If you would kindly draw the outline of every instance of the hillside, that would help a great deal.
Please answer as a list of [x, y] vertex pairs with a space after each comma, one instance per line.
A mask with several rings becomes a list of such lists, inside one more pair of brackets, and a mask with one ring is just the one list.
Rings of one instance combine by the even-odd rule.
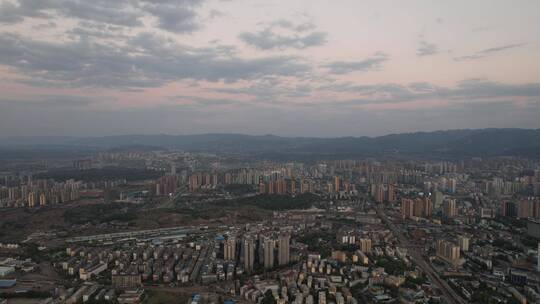
[[13, 138], [3, 140], [4, 149], [44, 149], [48, 147], [60, 150], [65, 149], [86, 149], [97, 150], [127, 147], [146, 147], [183, 150], [197, 152], [244, 153], [270, 158], [333, 157], [356, 157], [388, 155], [411, 157], [460, 157], [483, 156], [509, 156], [540, 157], [540, 129], [483, 129], [467, 130], [457, 130], [395, 134], [377, 137], [350, 137], [328, 138], [298, 137], [282, 137], [271, 135], [260, 136], [236, 134], [171, 135], [131, 135], [79, 138], [61, 138], [49, 139], [50, 146], [46, 146], [43, 139], [33, 137], [34, 143], [27, 138]]

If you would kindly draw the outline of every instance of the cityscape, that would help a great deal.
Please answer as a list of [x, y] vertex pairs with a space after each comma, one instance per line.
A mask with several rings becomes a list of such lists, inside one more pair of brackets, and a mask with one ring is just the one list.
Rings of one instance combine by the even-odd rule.
[[141, 0], [0, 0], [0, 304], [540, 304], [540, 2], [524, 0], [382, 1]]
[[509, 156], [433, 159], [378, 157], [297, 161], [261, 159], [239, 153], [216, 153], [124, 148], [109, 152], [92, 152], [84, 158], [65, 157], [36, 161], [13, 159], [3, 162], [0, 201], [2, 217], [0, 285], [7, 299], [28, 298], [41, 303], [220, 303], [494, 303], [535, 303], [540, 297], [536, 287], [540, 279], [540, 163], [538, 159]]

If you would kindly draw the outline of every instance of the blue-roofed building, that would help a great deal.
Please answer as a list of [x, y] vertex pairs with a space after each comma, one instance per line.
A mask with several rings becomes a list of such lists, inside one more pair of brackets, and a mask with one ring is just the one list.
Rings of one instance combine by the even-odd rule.
[[226, 299], [224, 302], [224, 304], [235, 304], [235, 300], [231, 299]]

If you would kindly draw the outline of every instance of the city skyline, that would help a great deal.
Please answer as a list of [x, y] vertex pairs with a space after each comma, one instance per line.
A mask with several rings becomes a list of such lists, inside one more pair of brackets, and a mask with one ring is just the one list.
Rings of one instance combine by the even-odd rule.
[[540, 128], [540, 23], [540, 3], [533, 1], [486, 1], [441, 3], [422, 1], [399, 3], [388, 1], [343, 2], [340, 6], [328, 1], [291, 1], [286, 4], [257, 1], [166, 0], [160, 1], [79, 1], [49, 0], [36, 3], [25, 0], [0, 0], [0, 96], [0, 137], [57, 135], [88, 136], [167, 133], [171, 134], [229, 133], [327, 137], [344, 136], [375, 136], [396, 133], [472, 128]]

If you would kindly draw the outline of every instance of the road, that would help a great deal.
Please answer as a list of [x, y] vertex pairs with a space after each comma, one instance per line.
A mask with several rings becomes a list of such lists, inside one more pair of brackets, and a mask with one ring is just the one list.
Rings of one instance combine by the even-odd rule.
[[176, 192], [166, 201], [162, 203], [161, 202], [160, 208], [172, 208], [176, 207], [176, 202], [180, 197], [182, 195], [187, 192], [187, 187], [183, 186], [179, 188], [178, 188]]
[[460, 296], [449, 286], [447, 282], [441, 279], [438, 274], [429, 263], [428, 264], [422, 256], [422, 253], [418, 251], [418, 247], [410, 243], [410, 242], [388, 217], [384, 212], [381, 207], [377, 207], [376, 210], [377, 214], [397, 238], [401, 246], [407, 249], [412, 260], [427, 276], [430, 281], [436, 284], [441, 291], [444, 298], [448, 303], [461, 304], [468, 303]]

